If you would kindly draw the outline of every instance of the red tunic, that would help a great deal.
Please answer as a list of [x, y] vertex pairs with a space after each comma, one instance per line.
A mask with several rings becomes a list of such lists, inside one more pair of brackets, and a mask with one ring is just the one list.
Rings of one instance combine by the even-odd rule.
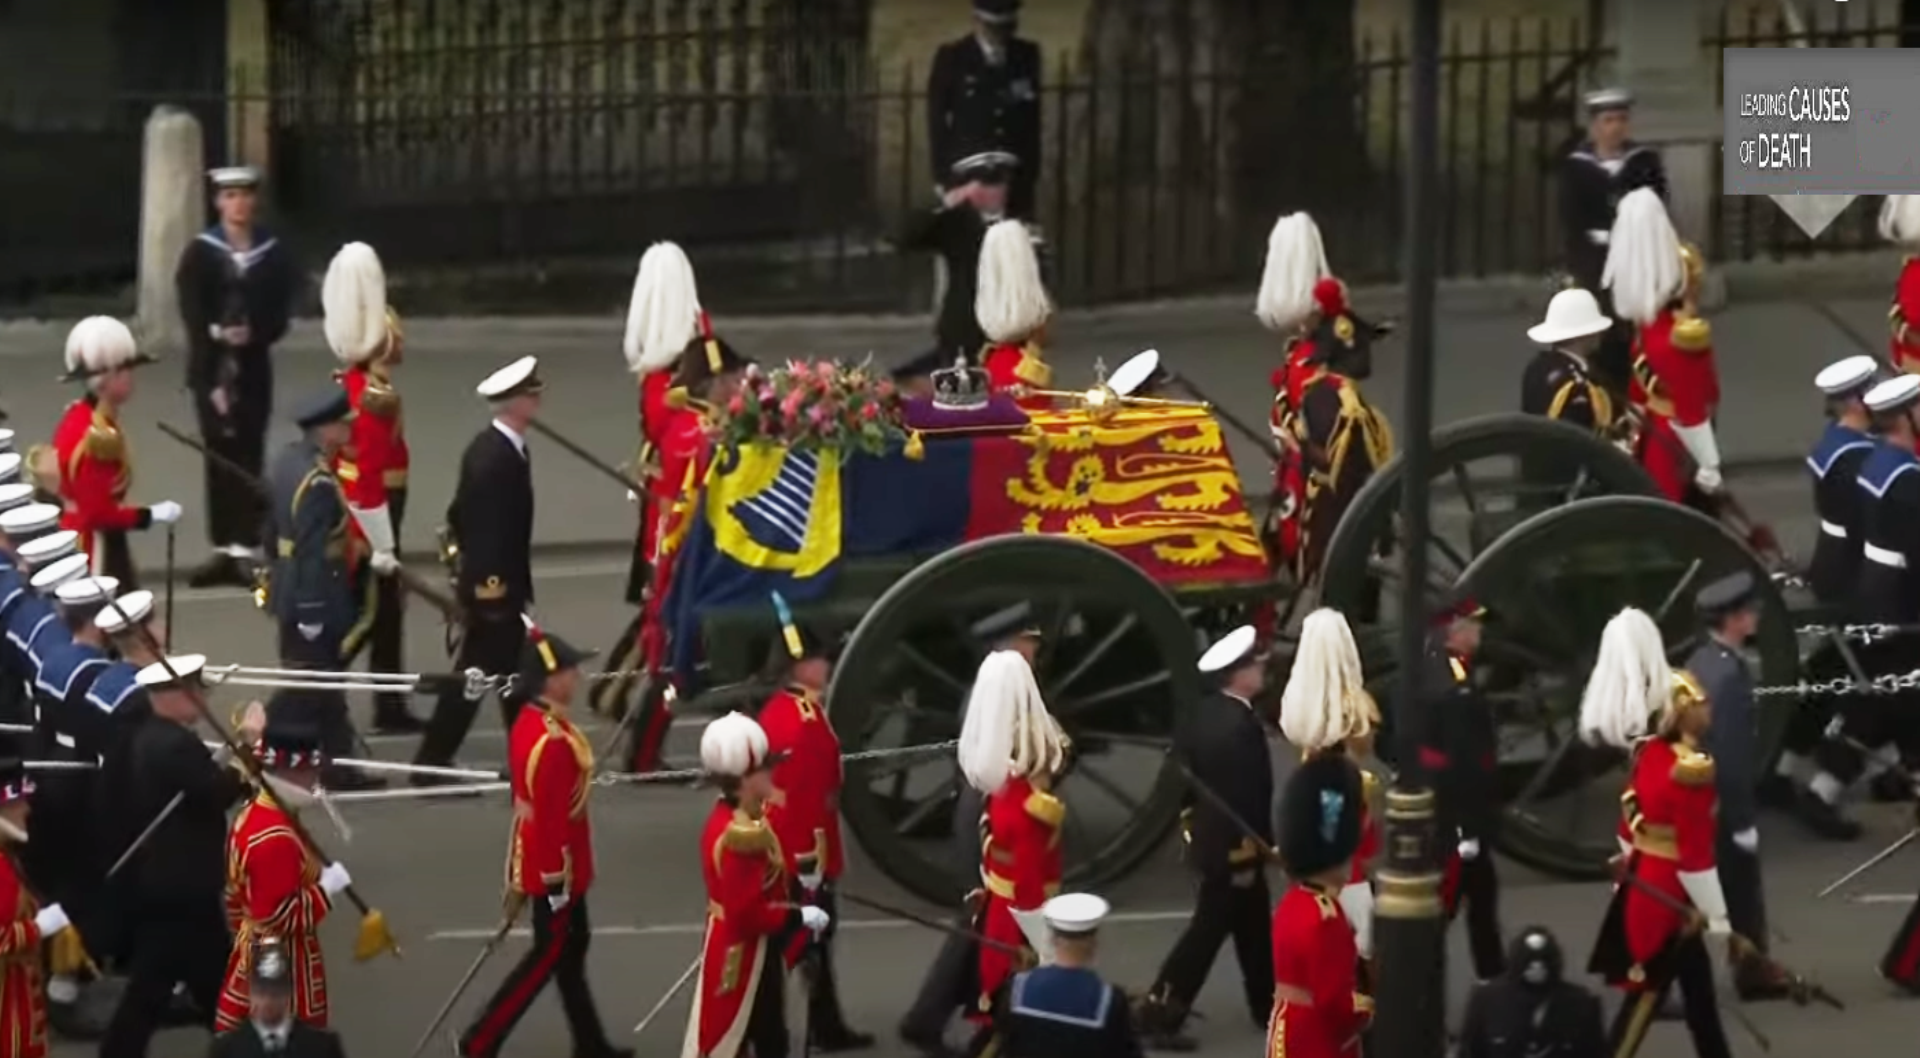
[[[1052, 379], [1051, 367], [1044, 362], [1037, 344], [1031, 342], [1024, 344], [999, 344], [988, 346], [983, 365], [988, 375], [990, 392], [1004, 392], [1020, 387], [1045, 389], [1050, 388]], [[1044, 411], [1053, 408], [1052, 398], [1041, 396], [1025, 396], [1016, 401], [1023, 409]]]
[[689, 526], [694, 504], [700, 496], [712, 451], [705, 417], [693, 409], [674, 409], [663, 426], [659, 451], [660, 469], [653, 504], [653, 537], [642, 539], [651, 556], [653, 568], [646, 618], [643, 622], [643, 651], [649, 668], [656, 671], [665, 665], [667, 647], [662, 609], [672, 581], [672, 558]]
[[125, 531], [148, 526], [151, 517], [146, 508], [128, 505], [125, 501], [133, 478], [126, 440], [112, 412], [90, 396], [69, 404], [55, 430], [53, 442], [59, 467], [59, 489], [64, 508], [62, 526], [78, 533], [78, 549], [98, 559], [103, 550], [96, 546], [95, 534], [105, 531]]
[[1891, 361], [1898, 369], [1911, 373], [1920, 373], [1920, 332], [1911, 331], [1912, 322], [1920, 321], [1920, 257], [1907, 256], [1896, 284], [1889, 315]]
[[[354, 415], [350, 442], [337, 455], [334, 468], [349, 506], [365, 511], [388, 504], [389, 491], [406, 489], [410, 457], [404, 434], [399, 398], [389, 377], [369, 365], [353, 365], [337, 375], [348, 396]], [[364, 544], [366, 539], [356, 519], [350, 528], [354, 538]]]
[[[1027, 941], [1011, 910], [1034, 911], [1059, 891], [1063, 868], [1061, 827], [1067, 810], [1063, 802], [1025, 778], [1012, 778], [986, 801], [982, 878], [986, 895], [978, 931], [988, 939], [1013, 948], [1028, 948]], [[979, 946], [980, 1015], [986, 1014], [992, 997], [1007, 977], [1017, 970], [1013, 957], [1004, 947]]]
[[1352, 928], [1334, 894], [1307, 884], [1295, 884], [1283, 895], [1273, 913], [1271, 938], [1276, 986], [1274, 1004], [1268, 1027], [1267, 1058], [1335, 1058], [1360, 1054], [1361, 1035], [1371, 1020], [1372, 1000], [1358, 990], [1358, 954]]
[[640, 383], [640, 413], [641, 451], [638, 462], [645, 495], [639, 497], [641, 508], [640, 541], [643, 560], [651, 563], [655, 557], [661, 517], [672, 508], [681, 484], [680, 480], [670, 480], [663, 465], [663, 456], [670, 430], [676, 416], [694, 414], [688, 411], [671, 408], [666, 399], [671, 386], [671, 377], [667, 371], [649, 373]]
[[1270, 429], [1277, 444], [1281, 445], [1281, 457], [1274, 467], [1274, 495], [1275, 503], [1273, 553], [1278, 564], [1292, 567], [1298, 555], [1301, 533], [1300, 517], [1305, 508], [1307, 473], [1303, 454], [1296, 443], [1302, 432], [1298, 420], [1306, 386], [1314, 373], [1314, 366], [1306, 362], [1315, 349], [1314, 343], [1308, 338], [1297, 338], [1289, 341], [1284, 362], [1269, 378], [1275, 393], [1270, 411]]
[[41, 962], [41, 934], [34, 920], [41, 907], [22, 883], [12, 856], [0, 855], [0, 922], [7, 923], [0, 931], [0, 1022], [0, 1058], [44, 1058], [48, 1051], [47, 1020]]
[[253, 942], [262, 934], [281, 939], [292, 973], [294, 1016], [319, 1028], [328, 1025], [328, 1000], [323, 952], [318, 930], [332, 903], [318, 883], [322, 865], [288, 824], [286, 813], [267, 796], [260, 796], [243, 808], [231, 827], [227, 860], [227, 910], [234, 941], [218, 1006], [215, 1032], [224, 1032], [247, 1022]]
[[789, 858], [789, 867], [797, 876], [819, 872], [825, 880], [839, 879], [845, 866], [838, 812], [838, 799], [843, 780], [839, 740], [824, 711], [818, 695], [794, 686], [772, 695], [760, 711], [759, 722], [766, 733], [770, 752], [789, 754], [772, 773], [776, 789], [766, 808], [766, 819]]
[[[1680, 875], [1714, 870], [1717, 802], [1711, 759], [1687, 746], [1656, 738], [1643, 741], [1637, 748], [1628, 787], [1622, 798], [1622, 835], [1634, 847], [1627, 867], [1643, 885], [1666, 895], [1680, 906], [1692, 906]], [[1627, 951], [1638, 965], [1652, 960], [1677, 932], [1689, 925], [1685, 917], [1637, 886], [1627, 885], [1620, 895]], [[1626, 980], [1610, 982], [1632, 989], [1639, 984], [1630, 973]]]
[[744, 1046], [752, 1000], [764, 972], [784, 973], [776, 961], [769, 971], [769, 955], [782, 932], [799, 929], [799, 910], [790, 902], [785, 855], [772, 827], [723, 799], [714, 805], [701, 838], [701, 865], [709, 902], [699, 984], [683, 1053], [710, 1058], [735, 1058]]
[[1703, 319], [1677, 317], [1675, 308], [1663, 309], [1653, 322], [1638, 328], [1629, 394], [1632, 405], [1642, 413], [1644, 424], [1638, 457], [1646, 470], [1669, 500], [1683, 501], [1694, 477], [1693, 459], [1673, 428], [1676, 424], [1689, 427], [1710, 424], [1721, 398], [1709, 327]]
[[574, 897], [586, 893], [594, 878], [594, 859], [588, 802], [593, 766], [593, 753], [585, 736], [545, 701], [534, 701], [521, 708], [509, 736], [510, 781], [515, 803], [507, 882], [510, 891], [540, 897], [559, 889]]

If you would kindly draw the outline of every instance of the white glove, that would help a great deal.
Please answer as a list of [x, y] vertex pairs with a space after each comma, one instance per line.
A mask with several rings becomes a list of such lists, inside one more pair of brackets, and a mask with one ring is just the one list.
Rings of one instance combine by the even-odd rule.
[[1465, 839], [1458, 842], [1457, 849], [1460, 859], [1468, 861], [1475, 860], [1481, 852], [1479, 839]]
[[1757, 853], [1759, 842], [1757, 828], [1749, 827], [1733, 834], [1731, 839], [1736, 846], [1750, 854]]
[[1374, 896], [1370, 884], [1364, 880], [1344, 886], [1338, 895], [1338, 902], [1352, 926], [1359, 955], [1363, 958], [1370, 958], [1372, 954]]
[[1716, 469], [1701, 468], [1696, 472], [1694, 480], [1696, 485], [1703, 491], [1712, 494], [1719, 493], [1724, 487], [1723, 477], [1720, 471]]
[[1729, 915], [1723, 891], [1716, 868], [1697, 872], [1680, 872], [1679, 878], [1692, 905], [1708, 921], [1708, 932], [1715, 935], [1724, 935], [1730, 932]]
[[183, 513], [183, 508], [178, 502], [167, 500], [153, 504], [148, 508], [152, 523], [168, 525], [178, 522]]
[[631, 503], [639, 503], [639, 497], [636, 491], [629, 489], [626, 493], [627, 500]]
[[1605, 229], [1594, 229], [1587, 232], [1588, 238], [1594, 245], [1607, 246], [1610, 240], [1610, 232]]
[[56, 935], [70, 926], [70, 919], [59, 904], [52, 904], [40, 910], [33, 920], [42, 938]]
[[336, 896], [351, 886], [351, 876], [342, 863], [334, 862], [326, 865], [320, 873], [319, 886], [328, 897]]
[[370, 557], [370, 565], [376, 573], [384, 576], [391, 575], [399, 570], [401, 566], [396, 554], [391, 551], [374, 550]]
[[551, 911], [557, 913], [565, 909], [571, 902], [570, 894], [562, 892], [551, 894], [547, 897], [549, 907]]
[[822, 871], [817, 870], [809, 872], [803, 872], [798, 875], [798, 879], [803, 888], [809, 891], [817, 891], [823, 883], [824, 877]]
[[316, 641], [324, 630], [324, 626], [319, 624], [297, 624], [296, 628], [300, 635], [309, 642]]
[[803, 926], [817, 935], [826, 930], [831, 921], [830, 917], [823, 909], [808, 905], [800, 908]]
[[349, 508], [372, 550], [376, 555], [381, 552], [394, 553], [398, 548], [388, 506], [384, 504], [371, 508]]
[[1704, 490], [1711, 492], [1718, 491], [1722, 486], [1721, 466], [1722, 462], [1712, 422], [1704, 422], [1691, 426], [1676, 423], [1672, 425], [1676, 435], [1697, 467], [1695, 481]]

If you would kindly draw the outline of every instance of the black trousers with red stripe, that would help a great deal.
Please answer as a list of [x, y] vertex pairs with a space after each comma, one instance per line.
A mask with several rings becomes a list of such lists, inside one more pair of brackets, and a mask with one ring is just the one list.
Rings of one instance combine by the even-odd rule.
[[1908, 992], [1920, 993], [1920, 904], [1916, 904], [1904, 918], [1880, 966], [1881, 975]]
[[533, 897], [533, 943], [485, 1005], [479, 1018], [460, 1036], [459, 1051], [470, 1058], [493, 1058], [550, 980], [557, 986], [574, 1043], [573, 1054], [582, 1058], [611, 1055], [616, 1051], [606, 1034], [585, 975], [591, 930], [583, 894], [555, 912], [545, 897]]

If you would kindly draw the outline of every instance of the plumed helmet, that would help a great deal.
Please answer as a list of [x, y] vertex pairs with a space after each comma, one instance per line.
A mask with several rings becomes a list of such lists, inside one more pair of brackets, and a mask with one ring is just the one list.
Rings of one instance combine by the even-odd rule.
[[1887, 195], [1884, 201], [1878, 219], [1879, 233], [1883, 239], [1897, 244], [1908, 245], [1920, 243], [1920, 195]]
[[1310, 214], [1299, 212], [1280, 217], [1271, 231], [1261, 284], [1256, 297], [1255, 314], [1267, 328], [1280, 333], [1290, 333], [1301, 327], [1315, 307], [1313, 295], [1315, 284], [1330, 273], [1321, 234]]
[[956, 754], [963, 775], [973, 788], [988, 795], [998, 791], [1011, 778], [1058, 773], [1063, 767], [1069, 742], [1060, 726], [1046, 708], [1030, 665], [1021, 653], [1011, 650], [998, 650], [988, 654], [979, 667], [967, 702]]
[[1378, 708], [1365, 688], [1365, 677], [1354, 636], [1345, 618], [1337, 610], [1322, 608], [1309, 615], [1303, 624], [1292, 670], [1282, 695], [1280, 725], [1286, 738], [1303, 751], [1312, 752], [1340, 745], [1348, 739], [1369, 736], [1379, 724]]
[[710, 722], [703, 731], [700, 747], [702, 766], [710, 775], [721, 778], [741, 778], [769, 764], [768, 739], [764, 730], [756, 721], [737, 710]]
[[977, 320], [986, 336], [996, 343], [1026, 342], [1050, 317], [1054, 308], [1043, 283], [1031, 233], [1020, 221], [1002, 220], [988, 228], [981, 248], [975, 306]]
[[1650, 718], [1664, 706], [1674, 679], [1666, 658], [1662, 635], [1650, 616], [1640, 610], [1628, 607], [1615, 616], [1604, 629], [1594, 668], [1582, 696], [1578, 730], [1589, 742], [1625, 749], [1647, 732]]
[[127, 325], [115, 318], [107, 316], [94, 316], [83, 319], [72, 328], [66, 342], [64, 363], [68, 379], [88, 378], [144, 361], [139, 352], [135, 338]]
[[390, 342], [390, 321], [384, 268], [374, 249], [365, 243], [355, 242], [343, 246], [331, 261], [323, 281], [321, 293], [325, 336], [336, 357], [344, 364], [366, 363], [385, 353]]
[[1331, 871], [1350, 860], [1359, 846], [1364, 793], [1359, 767], [1342, 754], [1328, 754], [1307, 759], [1287, 779], [1280, 805], [1278, 853], [1287, 872], [1297, 879], [1305, 879]]
[[694, 271], [684, 250], [673, 242], [653, 243], [641, 258], [631, 298], [622, 350], [631, 372], [644, 375], [673, 368], [701, 330], [701, 308]]
[[1611, 290], [1616, 314], [1637, 324], [1647, 324], [1687, 290], [1688, 274], [1681, 243], [1658, 193], [1653, 188], [1640, 188], [1628, 193], [1621, 200], [1610, 235], [1602, 285]]

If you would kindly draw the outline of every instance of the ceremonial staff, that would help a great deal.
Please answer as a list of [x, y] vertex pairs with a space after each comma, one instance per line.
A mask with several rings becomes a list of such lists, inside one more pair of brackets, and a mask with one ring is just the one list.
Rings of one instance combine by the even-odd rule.
[[536, 417], [528, 421], [531, 428], [549, 439], [593, 469], [636, 494], [642, 490], [643, 486], [610, 464], [604, 461], [585, 448], [546, 424]]

